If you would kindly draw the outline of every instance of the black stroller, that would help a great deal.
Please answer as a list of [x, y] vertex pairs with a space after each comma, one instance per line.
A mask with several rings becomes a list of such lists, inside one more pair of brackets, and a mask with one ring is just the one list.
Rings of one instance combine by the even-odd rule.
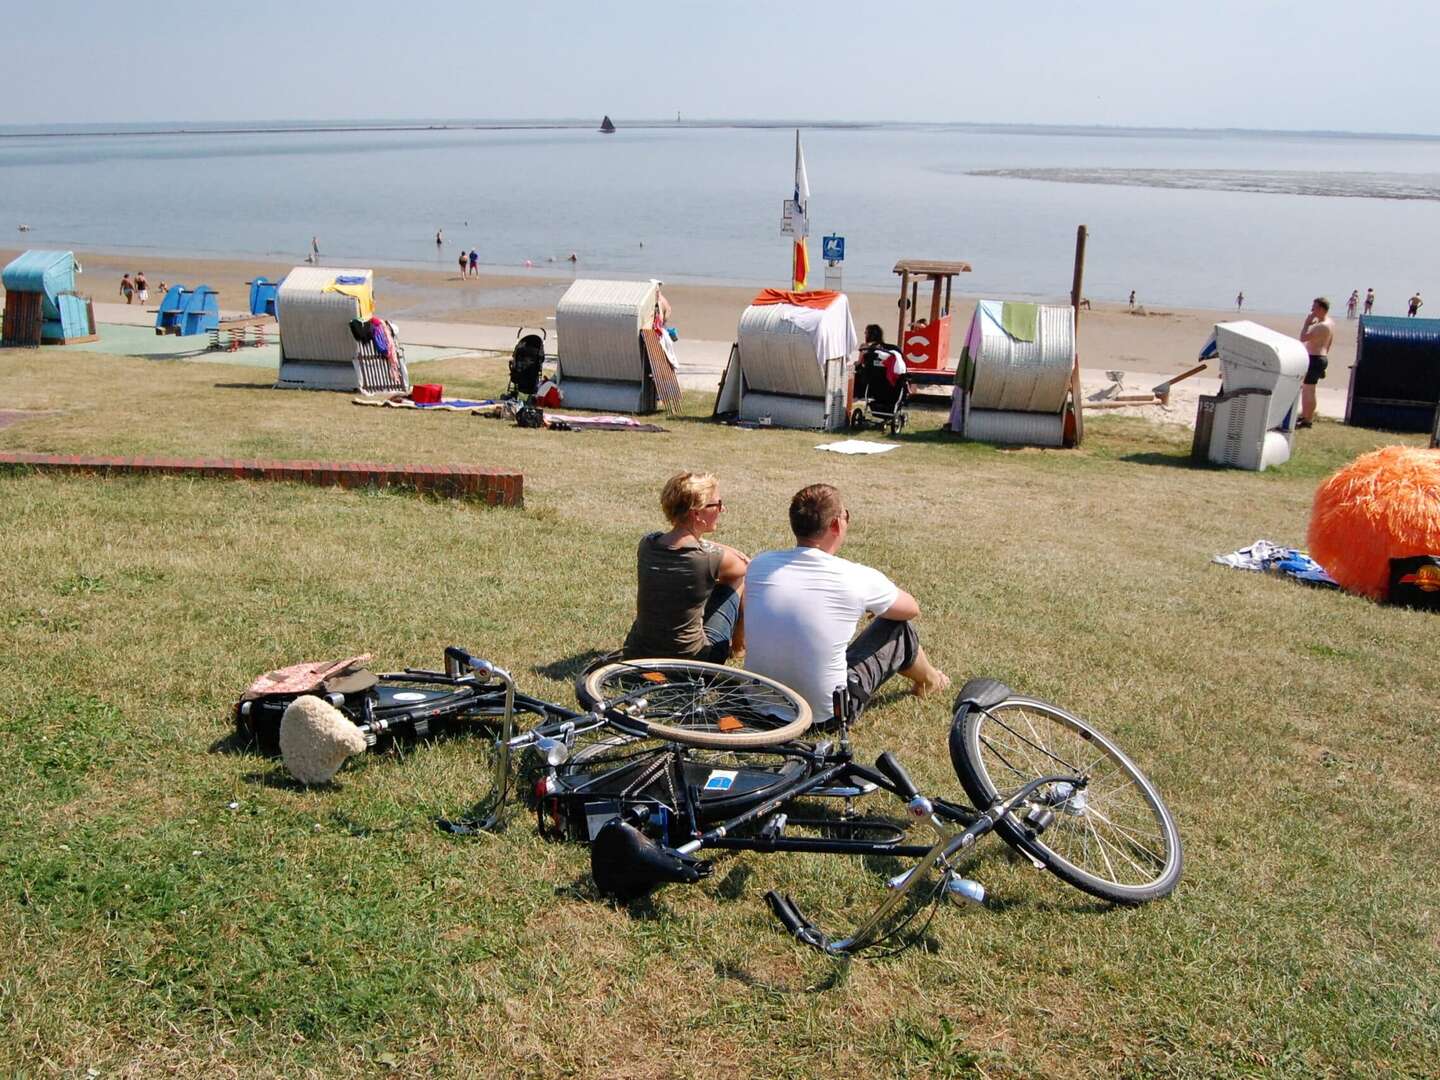
[[898, 349], [882, 342], [867, 342], [855, 367], [852, 411], [850, 417], [850, 429], [860, 430], [868, 426], [887, 429], [892, 436], [898, 435], [908, 421], [908, 389], [906, 381], [904, 362]]
[[525, 332], [522, 326], [517, 332], [517, 343], [513, 350], [509, 366], [510, 382], [503, 399], [517, 403], [515, 415], [518, 426], [535, 428], [544, 427], [543, 413], [535, 400], [543, 375], [545, 330], [541, 328], [539, 334]]

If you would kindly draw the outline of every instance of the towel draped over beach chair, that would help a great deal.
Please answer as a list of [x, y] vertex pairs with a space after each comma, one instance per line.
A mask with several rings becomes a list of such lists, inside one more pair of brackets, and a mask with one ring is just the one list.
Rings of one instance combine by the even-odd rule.
[[732, 412], [745, 421], [782, 427], [839, 430], [848, 422], [849, 358], [858, 342], [846, 295], [836, 292], [785, 293], [765, 289], [741, 314], [736, 341], [717, 399], [716, 414]]
[[378, 350], [374, 340], [360, 341], [350, 330], [353, 321], [374, 325], [373, 271], [366, 269], [295, 267], [278, 287], [276, 306], [279, 325], [281, 357], [276, 388], [328, 389], [372, 393], [408, 392], [410, 385], [401, 345], [386, 338]]
[[1015, 445], [1059, 447], [1064, 445], [1067, 407], [1075, 358], [1075, 320], [1073, 307], [990, 300], [978, 301], [958, 364], [949, 425], [950, 429], [971, 439]]
[[566, 407], [642, 414], [654, 412], [658, 404], [678, 407], [680, 393], [670, 338], [664, 334], [659, 281], [576, 280], [557, 303], [558, 381]]

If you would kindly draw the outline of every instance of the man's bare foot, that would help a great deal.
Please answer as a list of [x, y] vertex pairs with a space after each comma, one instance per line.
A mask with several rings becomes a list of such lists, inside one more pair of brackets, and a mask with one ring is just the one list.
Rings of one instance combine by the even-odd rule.
[[937, 669], [931, 668], [928, 677], [912, 681], [912, 691], [915, 696], [923, 698], [933, 693], [945, 690], [952, 684], [949, 677]]

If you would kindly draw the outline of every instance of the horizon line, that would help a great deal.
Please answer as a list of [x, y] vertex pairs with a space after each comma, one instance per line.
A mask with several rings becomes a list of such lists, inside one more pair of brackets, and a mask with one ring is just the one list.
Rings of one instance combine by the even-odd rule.
[[[0, 125], [0, 138], [162, 135], [330, 133], [372, 131], [584, 130], [600, 122], [578, 117], [540, 118], [408, 118], [389, 118], [222, 120], [66, 121]], [[984, 121], [932, 121], [724, 118], [673, 120], [637, 117], [616, 128], [634, 130], [724, 128], [850, 130], [882, 128], [950, 128], [1020, 132], [1130, 134], [1201, 134], [1278, 135], [1365, 139], [1440, 140], [1440, 133], [1322, 129], [1305, 129], [1075, 123]]]

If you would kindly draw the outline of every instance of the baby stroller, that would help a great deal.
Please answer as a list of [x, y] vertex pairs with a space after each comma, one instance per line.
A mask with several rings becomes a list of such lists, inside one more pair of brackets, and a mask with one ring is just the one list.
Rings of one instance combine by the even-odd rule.
[[870, 426], [888, 430], [892, 436], [897, 435], [908, 421], [908, 391], [904, 361], [898, 349], [883, 343], [875, 343], [863, 349], [855, 367], [853, 406], [850, 418], [850, 429], [857, 430]]
[[509, 366], [510, 382], [503, 399], [517, 404], [515, 415], [517, 424], [522, 427], [537, 428], [544, 426], [543, 413], [535, 399], [543, 376], [545, 330], [541, 328], [539, 334], [525, 332], [522, 326], [517, 332], [517, 343], [513, 350]]

